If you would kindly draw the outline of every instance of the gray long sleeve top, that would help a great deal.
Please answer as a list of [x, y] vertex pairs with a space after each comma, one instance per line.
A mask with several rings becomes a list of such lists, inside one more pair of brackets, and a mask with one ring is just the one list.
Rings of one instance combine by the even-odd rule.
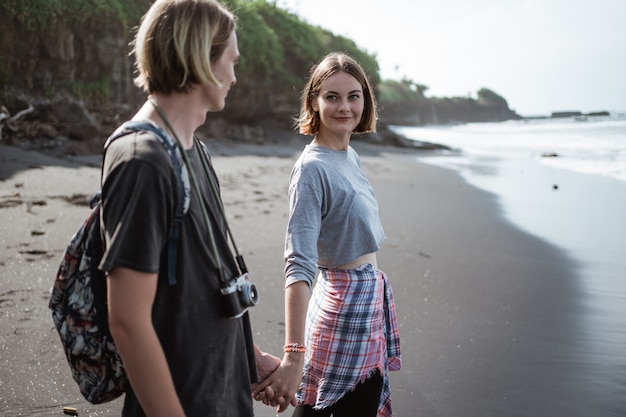
[[352, 147], [344, 151], [312, 145], [307, 145], [292, 169], [289, 187], [289, 219], [286, 233], [285, 250], [285, 262], [286, 287], [298, 281], [305, 281], [312, 287], [318, 267], [333, 268], [352, 261], [365, 254], [378, 251], [380, 243], [386, 238], [379, 216], [378, 206], [373, 190], [362, 169], [358, 155]]

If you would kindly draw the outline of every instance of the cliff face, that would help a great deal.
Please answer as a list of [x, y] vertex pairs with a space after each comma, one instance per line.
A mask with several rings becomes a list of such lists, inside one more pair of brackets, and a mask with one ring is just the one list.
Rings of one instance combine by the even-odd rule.
[[[0, 25], [3, 29], [2, 40], [0, 44], [0, 104], [5, 106], [11, 114], [33, 105], [36, 109], [28, 117], [52, 125], [59, 135], [79, 139], [81, 134], [92, 134], [100, 130], [100, 123], [116, 123], [120, 119], [130, 116], [145, 99], [145, 95], [133, 85], [133, 67], [129, 43], [131, 39], [128, 31], [117, 18], [110, 16], [99, 16], [91, 18], [79, 25], [58, 24], [43, 33], [33, 30], [27, 30], [0, 14]], [[297, 111], [298, 93], [288, 86], [278, 86], [260, 82], [249, 82], [240, 79], [236, 87], [231, 90], [226, 111], [220, 113], [214, 127], [208, 126], [208, 130], [223, 129], [225, 124], [255, 124], [282, 118], [288, 127], [290, 117]], [[94, 119], [93, 114], [100, 116]]]
[[[88, 19], [79, 25], [71, 26], [60, 22], [52, 25], [44, 31], [26, 28], [0, 14], [0, 26], [3, 30], [0, 52], [0, 102], [11, 115], [32, 105], [34, 110], [24, 118], [17, 136], [29, 138], [46, 137], [50, 139], [61, 137], [83, 140], [103, 137], [105, 130], [100, 115], [130, 114], [142, 98], [132, 83], [132, 66], [128, 54], [128, 38], [122, 25], [117, 19], [106, 16], [99, 16]], [[10, 140], [11, 131], [4, 131], [4, 140]]]
[[42, 33], [34, 30], [28, 30], [0, 15], [0, 24], [3, 28], [1, 51], [2, 61], [0, 69], [3, 99], [13, 99], [16, 103], [26, 98], [47, 101], [60, 91], [66, 91], [77, 97], [84, 99], [87, 105], [95, 110], [104, 110], [108, 107], [117, 108], [135, 104], [139, 96], [132, 84], [131, 62], [128, 56], [128, 38], [122, 25], [117, 19], [105, 16], [89, 19], [79, 26], [71, 27], [61, 22]]

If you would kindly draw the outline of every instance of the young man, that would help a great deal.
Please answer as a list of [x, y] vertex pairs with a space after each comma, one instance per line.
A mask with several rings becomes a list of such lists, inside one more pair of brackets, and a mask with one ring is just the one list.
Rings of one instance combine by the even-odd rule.
[[226, 225], [219, 197], [211, 183], [218, 181], [208, 158], [203, 159], [201, 146], [193, 139], [195, 130], [204, 123], [207, 112], [222, 111], [230, 88], [236, 83], [234, 68], [239, 56], [233, 15], [214, 0], [156, 0], [143, 18], [134, 43], [138, 84], [150, 97], [132, 119], [151, 122], [178, 140], [191, 182], [189, 209], [183, 218], [177, 250], [175, 286], [168, 282], [167, 244], [178, 201], [178, 177], [167, 153], [154, 134], [147, 132], [132, 133], [114, 141], [107, 150], [103, 169], [102, 210], [102, 228], [106, 249], [99, 268], [107, 272], [109, 324], [132, 387], [126, 394], [122, 416], [252, 416], [251, 383], [256, 382], [257, 372], [262, 379], [278, 365], [279, 360], [256, 349], [252, 342], [248, 315], [230, 319], [222, 306], [221, 278], [234, 279], [240, 274], [228, 245]]

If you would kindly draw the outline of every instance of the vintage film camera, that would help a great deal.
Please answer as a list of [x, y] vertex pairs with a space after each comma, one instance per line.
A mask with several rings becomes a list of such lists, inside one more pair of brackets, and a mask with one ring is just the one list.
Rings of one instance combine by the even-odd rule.
[[245, 273], [232, 280], [225, 286], [220, 289], [222, 296], [224, 306], [227, 317], [232, 319], [241, 317], [249, 308], [257, 305], [259, 301], [259, 294], [256, 285], [249, 280], [248, 273]]

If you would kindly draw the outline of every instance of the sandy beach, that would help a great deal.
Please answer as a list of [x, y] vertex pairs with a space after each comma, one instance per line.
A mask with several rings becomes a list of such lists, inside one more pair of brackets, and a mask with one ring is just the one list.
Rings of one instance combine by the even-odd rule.
[[[470, 186], [455, 172], [416, 162], [417, 152], [353, 142], [377, 195], [387, 238], [379, 254], [379, 264], [393, 284], [401, 334], [403, 370], [391, 374], [393, 406], [397, 417], [476, 417], [495, 416], [554, 417], [623, 416], [626, 409], [625, 376], [613, 389], [593, 380], [593, 362], [587, 359], [581, 322], [584, 306], [577, 278], [579, 262], [552, 245], [506, 222], [493, 195]], [[95, 407], [84, 401], [72, 379], [47, 307], [49, 292], [65, 245], [88, 212], [85, 202], [99, 187], [99, 156], [61, 158], [0, 144], [0, 402], [1, 416], [62, 415], [62, 406], [75, 406], [82, 416], [119, 415], [121, 400]], [[252, 313], [255, 339], [261, 348], [280, 357], [284, 331], [282, 255], [287, 212], [287, 187], [290, 170], [303, 143], [265, 146], [209, 143], [233, 232], [261, 294], [261, 302]], [[257, 403], [255, 409], [258, 416], [275, 416], [274, 410]]]

